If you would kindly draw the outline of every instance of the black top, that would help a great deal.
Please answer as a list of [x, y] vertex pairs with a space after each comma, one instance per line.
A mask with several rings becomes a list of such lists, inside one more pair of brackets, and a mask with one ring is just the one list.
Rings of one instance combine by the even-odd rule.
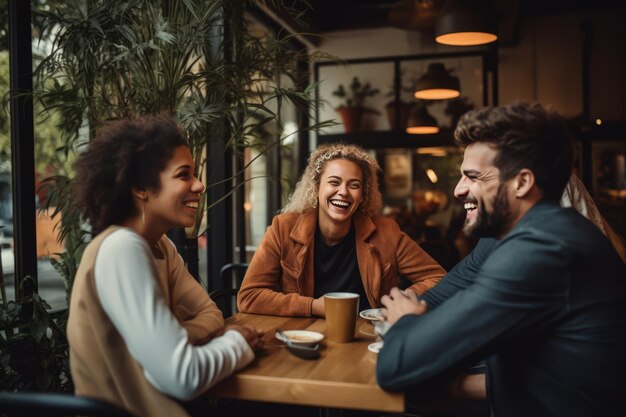
[[354, 224], [352, 225], [350, 230], [343, 240], [332, 246], [326, 245], [318, 225], [315, 232], [314, 263], [314, 297], [318, 298], [329, 292], [350, 292], [359, 294], [359, 310], [369, 309], [370, 307], [363, 285], [357, 261], [355, 234]]
[[433, 377], [448, 373], [479, 358], [486, 358], [488, 399], [494, 416], [623, 416], [626, 409], [626, 354], [626, 268], [606, 237], [590, 222], [572, 209], [564, 209], [548, 202], [541, 202], [528, 211], [508, 235], [499, 240], [482, 240], [476, 249], [424, 296], [430, 308], [426, 315], [405, 315], [386, 333], [384, 347], [378, 355], [377, 381], [384, 389], [409, 390]]

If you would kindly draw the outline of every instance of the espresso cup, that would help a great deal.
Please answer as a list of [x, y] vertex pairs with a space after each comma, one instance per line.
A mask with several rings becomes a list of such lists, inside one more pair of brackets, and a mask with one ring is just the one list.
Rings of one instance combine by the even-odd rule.
[[333, 293], [328, 293], [324, 295], [325, 315], [328, 335], [328, 339], [335, 342], [342, 343], [350, 342], [354, 339], [356, 320], [358, 314], [359, 298], [359, 294], [344, 292], [335, 292]]

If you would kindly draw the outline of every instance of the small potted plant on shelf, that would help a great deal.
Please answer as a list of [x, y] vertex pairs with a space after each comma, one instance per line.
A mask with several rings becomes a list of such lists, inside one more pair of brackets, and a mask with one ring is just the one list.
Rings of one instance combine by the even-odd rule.
[[411, 87], [401, 86], [400, 89], [400, 96], [396, 97], [395, 89], [392, 86], [386, 96], [392, 99], [385, 106], [385, 110], [386, 112], [390, 130], [395, 131], [404, 131], [407, 126], [409, 116], [412, 106], [410, 99], [405, 101], [402, 97], [408, 95], [412, 97], [413, 90]]
[[474, 104], [470, 101], [468, 97], [464, 96], [461, 96], [448, 101], [444, 111], [446, 115], [450, 116], [450, 128], [455, 129], [458, 122], [462, 115], [471, 110], [475, 108]]
[[348, 90], [341, 83], [338, 87], [332, 94], [337, 97], [345, 99], [345, 103], [335, 109], [341, 115], [346, 133], [349, 133], [360, 130], [360, 126], [363, 114], [367, 113], [380, 114], [377, 110], [370, 108], [364, 106], [365, 99], [377, 95], [379, 90], [371, 87], [370, 82], [362, 83], [357, 76], [354, 76]]

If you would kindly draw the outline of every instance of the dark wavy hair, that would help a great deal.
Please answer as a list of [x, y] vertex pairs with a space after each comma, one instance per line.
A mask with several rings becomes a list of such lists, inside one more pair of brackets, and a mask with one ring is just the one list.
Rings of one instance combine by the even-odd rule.
[[90, 223], [94, 234], [98, 233], [111, 225], [120, 223], [137, 213], [133, 197], [132, 190], [158, 190], [160, 186], [159, 174], [165, 168], [175, 149], [180, 146], [188, 146], [188, 142], [174, 119], [169, 116], [160, 115], [106, 122], [98, 130], [96, 135], [89, 143], [87, 148], [79, 157], [74, 166], [76, 176], [72, 183], [73, 204]]
[[572, 140], [563, 118], [555, 112], [546, 109], [538, 103], [530, 104], [519, 101], [515, 101], [508, 105], [497, 107], [488, 107], [468, 112], [462, 116], [455, 131], [455, 140], [458, 146], [464, 147], [477, 142], [486, 143], [498, 152], [493, 164], [500, 170], [500, 181], [507, 181], [525, 167], [534, 173], [536, 183], [543, 193], [544, 198], [558, 201], [572, 172], [574, 154]]

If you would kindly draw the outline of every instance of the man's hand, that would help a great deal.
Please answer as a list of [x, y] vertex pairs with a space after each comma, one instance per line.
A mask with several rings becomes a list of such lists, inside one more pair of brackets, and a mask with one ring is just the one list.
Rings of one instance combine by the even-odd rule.
[[234, 330], [239, 332], [245, 339], [247, 343], [248, 343], [252, 350], [256, 352], [263, 348], [264, 343], [261, 338], [264, 336], [264, 332], [257, 331], [253, 326], [245, 325], [231, 324], [224, 327], [224, 332], [230, 330]]
[[486, 400], [486, 379], [485, 374], [473, 374], [469, 375], [461, 372], [449, 387], [449, 392], [453, 399], [458, 400], [458, 399], [481, 400]]
[[380, 302], [385, 306], [381, 310], [382, 315], [385, 319], [386, 322], [392, 325], [403, 316], [409, 314], [415, 314], [419, 315], [424, 314], [427, 310], [427, 304], [423, 301], [419, 301], [415, 292], [409, 289], [402, 291], [398, 288], [394, 287], [389, 294], [382, 297]]

